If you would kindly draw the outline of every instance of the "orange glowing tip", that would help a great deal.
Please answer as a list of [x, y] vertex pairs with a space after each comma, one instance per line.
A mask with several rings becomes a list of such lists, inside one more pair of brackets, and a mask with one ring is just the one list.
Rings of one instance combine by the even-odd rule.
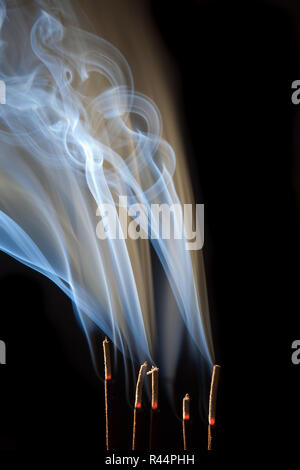
[[152, 406], [153, 411], [154, 410], [158, 409], [158, 403], [155, 401]]
[[186, 421], [190, 419], [190, 414], [185, 414], [184, 419], [185, 421], [186, 419]]
[[139, 403], [136, 403], [135, 408], [136, 408], [140, 409], [141, 407], [141, 402], [137, 402]]
[[210, 420], [210, 425], [213, 426], [215, 425], [215, 418], [212, 417]]
[[111, 378], [111, 375], [107, 375], [106, 378], [106, 380], [111, 380], [112, 376]]

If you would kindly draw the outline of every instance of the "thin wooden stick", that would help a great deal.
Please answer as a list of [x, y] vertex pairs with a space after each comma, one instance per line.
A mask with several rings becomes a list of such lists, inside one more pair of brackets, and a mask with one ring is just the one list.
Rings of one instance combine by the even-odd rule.
[[112, 435], [111, 426], [111, 417], [112, 395], [112, 383], [111, 379], [112, 379], [111, 367], [110, 346], [110, 342], [106, 336], [103, 342], [104, 361], [105, 375], [105, 407], [106, 429], [106, 449], [109, 450], [111, 449], [111, 433]]
[[190, 434], [190, 397], [187, 393], [183, 399], [183, 415], [182, 419], [183, 437], [183, 442], [184, 450], [188, 450], [190, 447], [190, 439], [191, 441]]
[[213, 439], [214, 427], [216, 423], [216, 412], [217, 394], [221, 368], [218, 364], [213, 367], [213, 371], [211, 383], [209, 401], [209, 405], [208, 428], [208, 450], [212, 450], [213, 443]]
[[208, 450], [211, 451], [212, 449], [212, 440], [213, 442], [212, 435], [212, 429], [211, 425], [208, 425]]
[[140, 448], [140, 429], [142, 422], [142, 409], [141, 411], [142, 403], [142, 398], [143, 382], [147, 367], [148, 367], [148, 363], [146, 362], [140, 366], [140, 368], [136, 388], [135, 402], [134, 411], [133, 434], [132, 445], [132, 450], [136, 450]]
[[159, 369], [153, 365], [152, 370], [146, 373], [152, 376], [152, 401], [151, 410], [150, 433], [150, 437], [149, 444], [150, 450], [154, 450], [156, 448], [157, 444], [158, 421], [158, 373]]

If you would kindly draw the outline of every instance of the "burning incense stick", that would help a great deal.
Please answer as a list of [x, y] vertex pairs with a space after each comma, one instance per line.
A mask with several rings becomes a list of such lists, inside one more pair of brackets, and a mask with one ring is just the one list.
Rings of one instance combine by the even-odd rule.
[[183, 399], [183, 420], [185, 421], [190, 420], [190, 397], [187, 393]]
[[137, 440], [140, 435], [140, 430], [142, 419], [141, 411], [142, 403], [142, 394], [144, 377], [148, 366], [147, 362], [143, 363], [141, 366], [139, 372], [136, 388], [135, 402], [134, 411], [133, 436], [132, 445], [132, 450], [137, 450], [140, 446], [140, 441]]
[[149, 442], [150, 450], [154, 450], [156, 447], [157, 438], [158, 424], [158, 373], [159, 369], [153, 365], [152, 368], [147, 374], [152, 376], [152, 400], [151, 411], [150, 434], [150, 440]]
[[187, 393], [183, 399], [183, 416], [182, 420], [183, 432], [183, 440], [184, 450], [188, 450], [190, 447], [190, 397]]
[[111, 380], [111, 366], [110, 347], [110, 342], [106, 336], [103, 342], [104, 359], [105, 373], [105, 380]]
[[142, 401], [142, 397], [143, 383], [144, 378], [148, 364], [147, 362], [144, 362], [140, 367], [137, 383], [136, 387], [135, 404], [135, 408], [141, 408]]
[[209, 401], [209, 406], [208, 429], [208, 450], [212, 450], [212, 445], [213, 429], [215, 425], [216, 421], [216, 413], [217, 393], [221, 367], [219, 365], [215, 365], [213, 368], [213, 372], [212, 376], [210, 392]]
[[106, 337], [103, 343], [104, 360], [105, 374], [105, 406], [106, 428], [106, 449], [109, 450], [111, 449], [111, 425], [110, 420], [111, 422], [112, 389], [111, 378], [112, 378], [111, 369], [110, 342], [107, 337]]
[[157, 410], [158, 408], [158, 373], [159, 369], [157, 367], [153, 366], [152, 365], [152, 369], [148, 372], [147, 371], [147, 375], [152, 375], [152, 410]]

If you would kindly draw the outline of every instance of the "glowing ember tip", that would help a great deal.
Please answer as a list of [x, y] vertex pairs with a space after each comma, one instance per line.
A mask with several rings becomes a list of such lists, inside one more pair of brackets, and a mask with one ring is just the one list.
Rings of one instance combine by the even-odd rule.
[[154, 410], [158, 409], [158, 403], [156, 402], [154, 402], [152, 406], [153, 411]]
[[190, 419], [190, 415], [189, 414], [185, 414], [184, 419], [185, 420], [189, 420]]
[[139, 402], [140, 403], [136, 403], [135, 407], [139, 409], [141, 408], [141, 403]]
[[213, 426], [215, 425], [215, 418], [211, 418], [210, 421], [210, 425]]

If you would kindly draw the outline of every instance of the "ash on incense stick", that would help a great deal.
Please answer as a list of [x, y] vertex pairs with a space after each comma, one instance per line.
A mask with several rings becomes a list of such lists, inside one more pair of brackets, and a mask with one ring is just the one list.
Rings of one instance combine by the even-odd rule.
[[221, 368], [218, 364], [213, 367], [213, 371], [211, 383], [209, 401], [209, 405], [208, 428], [208, 450], [213, 450], [213, 448], [215, 437], [216, 414], [217, 400], [217, 396], [220, 374]]
[[143, 421], [142, 400], [143, 385], [144, 379], [145, 374], [148, 367], [148, 362], [144, 362], [140, 367], [138, 378], [136, 386], [135, 404], [134, 409], [133, 435], [132, 442], [132, 450], [141, 450], [142, 438], [141, 440], [142, 433]]
[[152, 381], [152, 389], [151, 408], [150, 429], [149, 450], [153, 450], [157, 448], [158, 440], [158, 375], [159, 369], [153, 365], [152, 368], [146, 375], [151, 375]]
[[190, 404], [190, 397], [187, 393], [183, 399], [183, 414], [182, 419], [183, 441], [183, 446], [184, 450], [189, 450], [191, 447], [191, 425]]

